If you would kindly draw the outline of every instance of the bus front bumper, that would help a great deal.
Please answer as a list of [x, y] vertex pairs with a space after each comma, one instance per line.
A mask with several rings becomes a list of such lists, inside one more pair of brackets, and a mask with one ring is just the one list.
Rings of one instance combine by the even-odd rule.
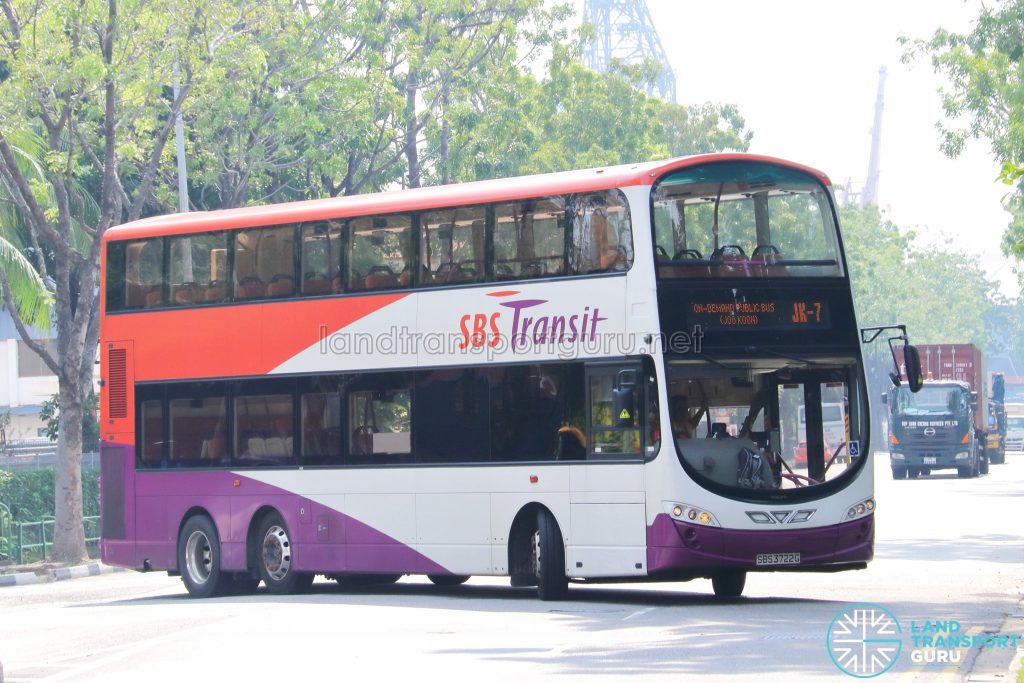
[[742, 530], [699, 525], [674, 519], [661, 513], [648, 529], [648, 573], [653, 574], [709, 570], [729, 567], [765, 571], [810, 569], [816, 566], [827, 572], [828, 566], [865, 563], [872, 559], [874, 530], [873, 514], [848, 522], [827, 526], [802, 529]]

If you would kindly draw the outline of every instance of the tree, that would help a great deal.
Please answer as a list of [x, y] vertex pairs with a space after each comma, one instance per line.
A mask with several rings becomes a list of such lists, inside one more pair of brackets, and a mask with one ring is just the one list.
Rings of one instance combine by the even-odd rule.
[[1024, 233], [1021, 220], [1021, 193], [1024, 188], [1024, 61], [1024, 0], [1002, 0], [982, 8], [970, 33], [960, 34], [938, 29], [928, 41], [901, 39], [910, 46], [905, 59], [911, 60], [920, 55], [929, 55], [934, 72], [945, 76], [950, 83], [942, 91], [942, 104], [946, 122], [939, 124], [943, 151], [952, 158], [960, 154], [968, 138], [988, 140], [995, 158], [1002, 164], [1002, 180], [1016, 188], [1016, 197], [1009, 203], [1015, 219], [1005, 233], [1003, 247], [1007, 254], [1024, 257]]
[[984, 316], [993, 303], [995, 284], [988, 279], [976, 256], [916, 245], [913, 233], [903, 232], [893, 223], [883, 218], [877, 207], [844, 206], [840, 208], [843, 235], [859, 322], [862, 326], [890, 324], [897, 321], [907, 325], [913, 341], [921, 343], [974, 343], [983, 347], [987, 341]]
[[[176, 0], [173, 13], [166, 4], [137, 0], [36, 3], [22, 0], [0, 0], [4, 15], [0, 23], [0, 57], [6, 77], [0, 87], [0, 183], [5, 198], [18, 212], [34, 272], [53, 294], [56, 335], [56, 353], [31, 338], [26, 319], [11, 300], [16, 288], [7, 264], [0, 266], [0, 285], [21, 337], [59, 379], [58, 460], [55, 476], [54, 560], [73, 562], [86, 557], [82, 518], [81, 464], [83, 408], [91, 389], [98, 334], [98, 259], [103, 233], [113, 224], [140, 217], [153, 204], [160, 166], [175, 116], [216, 51], [208, 48], [232, 32], [233, 4]], [[17, 142], [35, 135], [41, 142], [37, 165], [27, 168]], [[164, 95], [176, 61], [181, 75], [181, 89], [176, 99]]]

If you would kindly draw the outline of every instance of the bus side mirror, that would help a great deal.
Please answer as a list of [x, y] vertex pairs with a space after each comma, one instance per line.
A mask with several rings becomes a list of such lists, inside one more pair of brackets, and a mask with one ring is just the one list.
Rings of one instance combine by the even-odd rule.
[[637, 384], [637, 370], [622, 370], [617, 374], [615, 384], [612, 393], [614, 417], [614, 427], [632, 427], [636, 426], [635, 392]]
[[923, 386], [923, 378], [919, 352], [913, 345], [906, 344], [903, 348], [904, 361], [907, 380], [911, 392], [916, 393], [920, 391]]

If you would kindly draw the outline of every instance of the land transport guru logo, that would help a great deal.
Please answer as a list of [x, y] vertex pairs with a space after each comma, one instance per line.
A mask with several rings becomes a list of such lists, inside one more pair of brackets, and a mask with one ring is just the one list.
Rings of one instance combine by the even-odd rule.
[[855, 604], [847, 607], [836, 615], [828, 629], [827, 638], [828, 652], [834, 664], [846, 674], [860, 678], [874, 677], [886, 672], [895, 664], [902, 649], [902, 631], [898, 621], [893, 614], [881, 606], [872, 604]]
[[[836, 615], [829, 627], [826, 640], [830, 657], [835, 666], [848, 675], [860, 678], [868, 678], [878, 676], [890, 670], [896, 663], [903, 649], [903, 629], [894, 614], [884, 607], [874, 604], [854, 604], [846, 607]], [[956, 667], [967, 660], [967, 652], [974, 648], [985, 649], [1007, 648], [1016, 650], [1021, 637], [1017, 635], [983, 632], [981, 627], [966, 628], [958, 620], [911, 620], [908, 635], [910, 649], [909, 660], [912, 667]]]
[[[510, 310], [485, 313], [476, 312], [463, 314], [460, 318], [459, 325], [461, 335], [460, 350], [494, 348], [506, 340], [512, 352], [546, 344], [565, 345], [592, 343], [597, 339], [599, 323], [609, 319], [601, 316], [598, 306], [584, 305], [577, 313], [541, 315], [529, 309], [548, 303], [546, 299], [517, 299], [499, 301], [499, 305]], [[515, 297], [520, 291], [509, 290], [488, 293], [490, 297], [502, 298]]]

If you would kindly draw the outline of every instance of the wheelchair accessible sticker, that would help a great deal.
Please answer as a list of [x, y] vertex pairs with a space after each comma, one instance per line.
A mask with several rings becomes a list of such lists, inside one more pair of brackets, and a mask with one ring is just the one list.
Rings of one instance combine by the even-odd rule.
[[849, 442], [848, 447], [849, 456], [852, 458], [856, 458], [860, 456], [859, 441], [854, 440]]

